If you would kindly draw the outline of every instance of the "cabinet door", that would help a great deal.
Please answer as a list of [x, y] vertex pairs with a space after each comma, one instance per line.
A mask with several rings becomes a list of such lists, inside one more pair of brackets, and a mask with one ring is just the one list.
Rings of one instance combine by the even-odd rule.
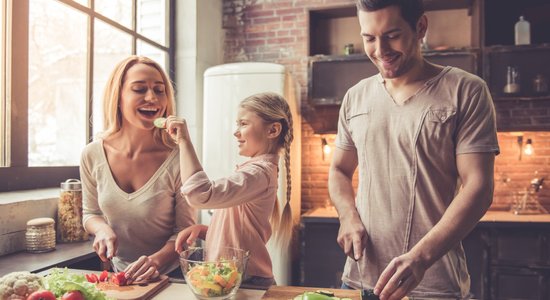
[[301, 278], [300, 282], [301, 286], [341, 288], [341, 278], [346, 258], [343, 251], [336, 242], [339, 227], [339, 223], [311, 222], [303, 223], [302, 232], [301, 267]]
[[513, 229], [512, 227], [507, 229], [501, 229], [493, 231], [492, 263], [497, 264], [513, 266], [543, 265], [545, 260], [546, 253], [545, 252], [545, 236], [543, 232], [539, 230], [528, 230], [521, 228]]
[[489, 278], [489, 253], [488, 234], [487, 230], [480, 228], [475, 228], [462, 242], [467, 261], [467, 265], [471, 283], [470, 290], [473, 299], [488, 299], [489, 291], [488, 292]]
[[536, 270], [525, 268], [501, 267], [493, 267], [491, 270], [491, 299], [505, 300], [510, 299], [520, 299], [547, 300], [548, 298], [546, 287], [548, 283], [548, 277], [544, 275], [544, 273]]

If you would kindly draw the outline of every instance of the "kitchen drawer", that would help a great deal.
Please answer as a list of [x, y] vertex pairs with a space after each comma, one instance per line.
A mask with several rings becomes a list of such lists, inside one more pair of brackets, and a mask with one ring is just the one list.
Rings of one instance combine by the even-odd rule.
[[494, 264], [502, 264], [512, 266], [550, 265], [548, 249], [548, 237], [545, 231], [535, 229], [531, 230], [527, 230], [524, 228], [509, 228], [507, 229], [498, 229], [491, 232], [492, 240], [492, 246], [491, 253], [492, 258], [491, 262]]
[[322, 222], [324, 221], [314, 222], [302, 221], [301, 236], [301, 249], [300, 286], [337, 288], [341, 287], [341, 278], [346, 258], [345, 254], [336, 241], [339, 227], [339, 222]]
[[521, 299], [546, 300], [550, 299], [549, 290], [549, 275], [548, 270], [541, 270], [524, 268], [502, 267], [493, 267], [491, 270], [491, 299], [505, 300], [510, 299]]

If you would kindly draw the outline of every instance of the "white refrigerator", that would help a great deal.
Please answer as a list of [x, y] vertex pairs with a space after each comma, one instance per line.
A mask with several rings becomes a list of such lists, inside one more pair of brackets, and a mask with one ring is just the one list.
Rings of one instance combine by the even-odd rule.
[[[233, 134], [236, 128], [236, 118], [240, 101], [253, 94], [263, 92], [274, 92], [283, 95], [290, 105], [293, 116], [294, 132], [294, 141], [291, 147], [291, 169], [292, 181], [291, 202], [294, 223], [298, 223], [300, 214], [301, 152], [301, 120], [299, 108], [297, 86], [284, 66], [272, 63], [252, 62], [245, 62], [220, 65], [209, 68], [204, 72], [203, 141], [202, 164], [206, 173], [213, 179], [227, 176], [235, 171], [235, 166], [243, 162], [248, 158], [238, 156], [238, 144]], [[282, 249], [270, 241], [268, 247], [272, 259], [274, 275], [278, 285], [289, 285], [291, 278], [291, 265], [292, 258], [290, 249]], [[279, 186], [278, 195], [279, 199], [286, 199], [286, 183], [283, 160], [282, 158], [279, 165]], [[201, 224], [209, 224], [211, 215], [210, 211], [201, 211]], [[291, 243], [291, 249], [295, 248]]]

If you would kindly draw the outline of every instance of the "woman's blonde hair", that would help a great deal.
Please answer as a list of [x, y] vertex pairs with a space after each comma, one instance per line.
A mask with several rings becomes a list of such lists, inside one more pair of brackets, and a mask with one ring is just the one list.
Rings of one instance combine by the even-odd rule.
[[[104, 129], [100, 136], [102, 138], [106, 138], [121, 130], [122, 122], [122, 116], [120, 108], [120, 101], [122, 89], [127, 72], [131, 67], [137, 64], [144, 64], [155, 68], [160, 74], [165, 86], [165, 93], [167, 97], [167, 104], [164, 117], [175, 114], [174, 90], [169, 77], [159, 64], [148, 57], [132, 55], [118, 63], [110, 75], [105, 87], [103, 98], [104, 122]], [[155, 127], [154, 132], [155, 139], [169, 148], [174, 148], [176, 145], [173, 140], [165, 130]]]
[[285, 201], [282, 215], [280, 215], [279, 208], [279, 202], [276, 200], [271, 218], [272, 228], [276, 239], [286, 245], [292, 236], [293, 225], [290, 202], [291, 196], [291, 183], [290, 160], [290, 147], [293, 140], [293, 122], [290, 108], [283, 96], [275, 93], [268, 92], [266, 93], [261, 93], [250, 96], [245, 99], [240, 103], [240, 107], [256, 114], [267, 123], [272, 123], [279, 122], [281, 125], [281, 131], [276, 146], [280, 152], [282, 148], [284, 152], [284, 162], [286, 173], [286, 203]]

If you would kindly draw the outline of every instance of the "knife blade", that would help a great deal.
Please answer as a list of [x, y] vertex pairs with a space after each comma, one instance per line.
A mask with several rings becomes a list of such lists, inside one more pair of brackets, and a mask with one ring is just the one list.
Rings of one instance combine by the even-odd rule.
[[361, 287], [361, 293], [363, 294], [364, 289], [363, 284], [363, 278], [359, 262], [359, 259], [356, 259], [355, 262], [356, 262], [356, 266], [358, 270], [359, 274], [359, 279]]

